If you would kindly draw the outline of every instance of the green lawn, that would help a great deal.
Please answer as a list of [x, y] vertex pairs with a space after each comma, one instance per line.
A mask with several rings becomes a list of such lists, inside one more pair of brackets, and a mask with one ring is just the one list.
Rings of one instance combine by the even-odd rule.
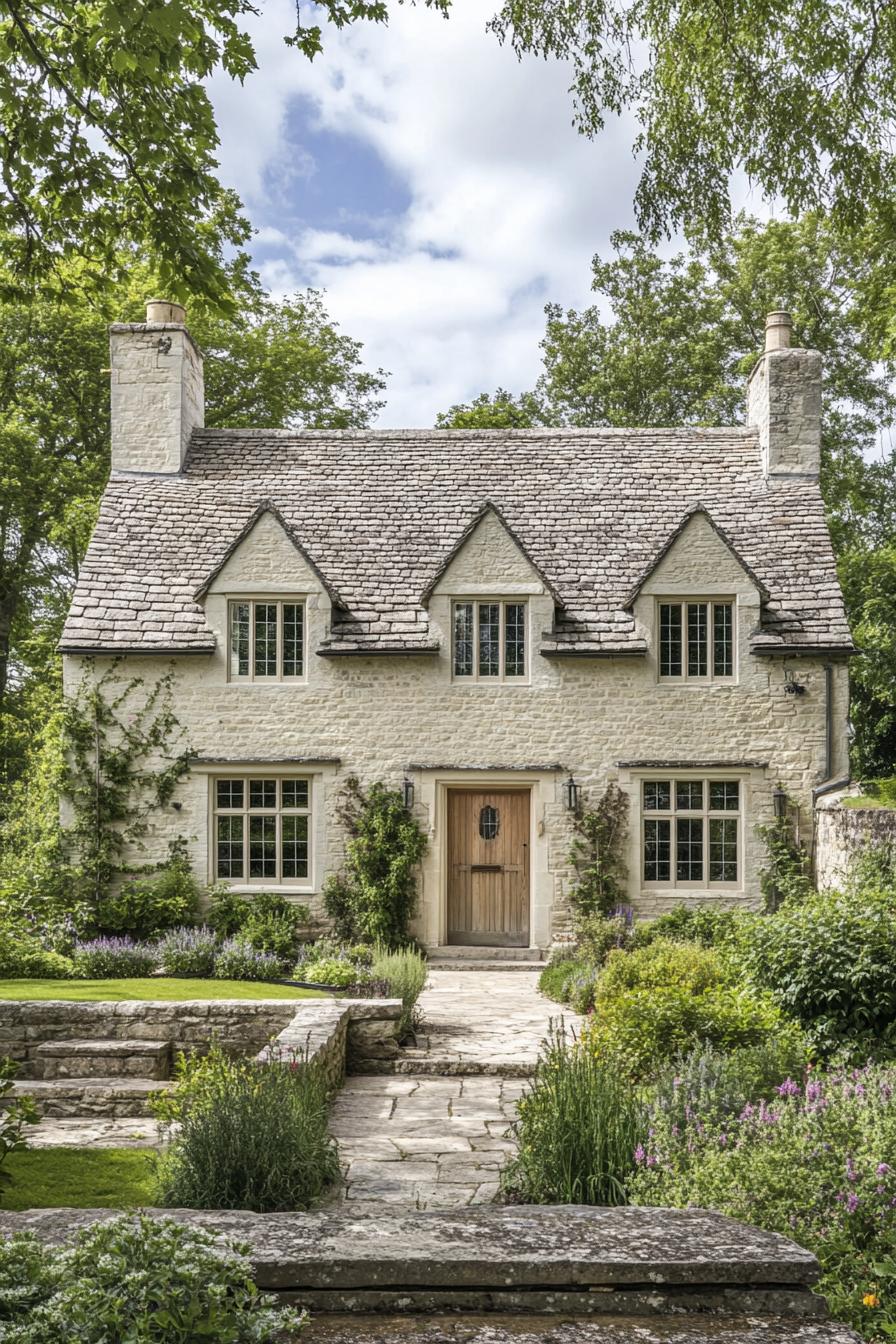
[[328, 996], [318, 991], [290, 987], [284, 985], [253, 982], [206, 979], [150, 978], [96, 980], [63, 980], [41, 979], [0, 980], [0, 1000], [92, 1000], [96, 1001], [222, 999], [296, 999]]
[[[0, 1186], [0, 1207], [5, 1210], [22, 1210], [31, 1208], [68, 1207], [79, 1208], [151, 1206], [154, 1202], [154, 1153], [144, 1149], [102, 1149], [46, 1148], [11, 1154], [2, 1167], [12, 1178], [12, 1183]], [[134, 1119], [135, 1130], [140, 1129], [140, 1119]]]

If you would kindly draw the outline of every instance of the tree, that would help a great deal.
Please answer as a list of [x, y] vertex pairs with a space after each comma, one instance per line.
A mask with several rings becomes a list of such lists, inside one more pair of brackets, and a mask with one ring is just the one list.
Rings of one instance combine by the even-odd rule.
[[632, 112], [640, 125], [634, 147], [644, 164], [635, 202], [640, 224], [652, 237], [665, 228], [698, 223], [714, 237], [721, 236], [730, 220], [729, 190], [733, 174], [741, 172], [769, 198], [782, 200], [792, 215], [826, 207], [843, 223], [855, 225], [870, 213], [879, 217], [892, 241], [896, 174], [892, 129], [896, 113], [896, 8], [876, 0], [787, 0], [772, 6], [761, 0], [685, 0], [677, 5], [629, 0], [505, 0], [491, 27], [517, 51], [571, 62], [576, 122], [585, 134], [597, 134], [609, 117]]
[[[143, 318], [143, 299], [158, 283], [148, 266], [135, 265], [129, 283], [95, 307], [77, 307], [52, 300], [0, 304], [0, 507], [0, 791], [20, 773], [35, 725], [47, 712], [43, 683], [59, 686], [55, 647], [95, 518], [96, 508], [109, 468], [108, 318], [112, 316], [133, 320]], [[326, 313], [321, 294], [310, 290], [276, 302], [235, 262], [228, 281], [241, 300], [240, 315], [227, 319], [199, 300], [188, 320], [198, 341], [210, 351], [206, 367], [207, 423], [212, 426], [266, 425], [275, 428], [337, 428], [366, 426], [382, 404], [383, 375], [363, 369], [361, 345], [339, 332]]]
[[436, 427], [442, 429], [523, 429], [535, 427], [546, 423], [543, 410], [534, 394], [524, 393], [517, 397], [501, 388], [492, 396], [484, 392], [467, 404], [457, 404], [437, 416]]
[[[80, 277], [89, 291], [124, 278], [122, 243], [137, 246], [157, 257], [162, 292], [180, 299], [200, 295], [226, 306], [231, 299], [225, 249], [245, 242], [249, 231], [236, 198], [222, 187], [216, 175], [217, 126], [205, 83], [219, 69], [241, 83], [256, 67], [255, 53], [242, 21], [258, 12], [249, 0], [0, 0], [0, 219], [8, 292], [29, 293], [55, 279], [69, 287]], [[319, 0], [317, 11], [337, 29], [358, 20], [387, 21], [386, 0]], [[284, 39], [310, 59], [321, 51], [321, 26], [304, 27], [298, 17], [295, 30]], [[71, 271], [71, 262], [86, 258], [85, 274]], [[445, 12], [450, 0], [426, 0], [427, 4]]]

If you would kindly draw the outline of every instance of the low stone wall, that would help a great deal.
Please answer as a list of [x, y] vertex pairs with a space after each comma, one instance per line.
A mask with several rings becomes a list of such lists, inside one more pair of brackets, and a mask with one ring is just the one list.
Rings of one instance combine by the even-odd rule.
[[[393, 1058], [400, 1052], [396, 1034], [402, 1007], [400, 1000], [381, 999], [361, 1000], [323, 998], [304, 1000], [139, 1001], [129, 1002], [8, 1001], [0, 1003], [0, 1055], [12, 1056], [21, 1066], [17, 1091], [32, 1090], [45, 1107], [55, 1100], [69, 1108], [59, 1113], [74, 1114], [80, 1101], [64, 1101], [65, 1091], [75, 1093], [74, 1083], [89, 1084], [89, 1075], [117, 1074], [136, 1078], [147, 1073], [144, 1042], [169, 1042], [170, 1052], [207, 1049], [213, 1039], [232, 1052], [268, 1060], [314, 1058], [320, 1061], [332, 1091], [340, 1085], [347, 1065], [362, 1070], [372, 1062]], [[48, 1068], [47, 1044], [82, 1041], [76, 1053], [84, 1062], [75, 1069]], [[113, 1071], [108, 1061], [111, 1042], [120, 1042]], [[134, 1067], [117, 1056], [130, 1046]], [[104, 1106], [109, 1087], [95, 1089]], [[90, 1042], [96, 1042], [96, 1060], [90, 1059]], [[168, 1076], [166, 1067], [153, 1073], [156, 1079]]]
[[820, 890], [841, 887], [855, 858], [865, 849], [896, 844], [896, 811], [886, 808], [848, 808], [834, 804], [817, 808], [815, 815], [814, 858], [815, 881]]

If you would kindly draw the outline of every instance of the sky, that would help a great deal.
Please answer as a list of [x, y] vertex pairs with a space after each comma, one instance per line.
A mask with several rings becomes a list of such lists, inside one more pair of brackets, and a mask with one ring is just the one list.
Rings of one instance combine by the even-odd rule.
[[580, 308], [590, 301], [590, 262], [594, 252], [607, 252], [610, 232], [634, 225], [631, 205], [638, 175], [631, 151], [632, 127], [614, 122], [593, 142], [573, 129], [569, 73], [560, 63], [518, 58], [485, 29], [496, 0], [456, 0], [448, 21], [423, 6], [393, 5], [389, 27], [364, 24], [325, 34], [323, 54], [312, 63], [282, 42], [296, 14], [292, 4], [269, 0], [251, 29], [260, 69], [241, 87], [221, 75], [209, 87], [219, 122], [221, 177], [241, 195], [257, 233], [251, 251], [264, 282], [277, 295], [310, 285], [327, 290], [326, 307], [343, 332], [363, 342], [365, 364], [388, 371], [387, 403], [378, 420], [382, 428], [431, 426], [440, 410], [501, 386], [515, 392], [531, 387], [538, 376], [546, 301]]

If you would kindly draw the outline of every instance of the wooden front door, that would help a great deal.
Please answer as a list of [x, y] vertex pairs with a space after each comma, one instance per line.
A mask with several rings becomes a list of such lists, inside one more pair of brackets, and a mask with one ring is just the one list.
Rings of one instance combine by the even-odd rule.
[[448, 856], [447, 943], [456, 945], [529, 946], [529, 792], [521, 790], [451, 790], [448, 795]]

